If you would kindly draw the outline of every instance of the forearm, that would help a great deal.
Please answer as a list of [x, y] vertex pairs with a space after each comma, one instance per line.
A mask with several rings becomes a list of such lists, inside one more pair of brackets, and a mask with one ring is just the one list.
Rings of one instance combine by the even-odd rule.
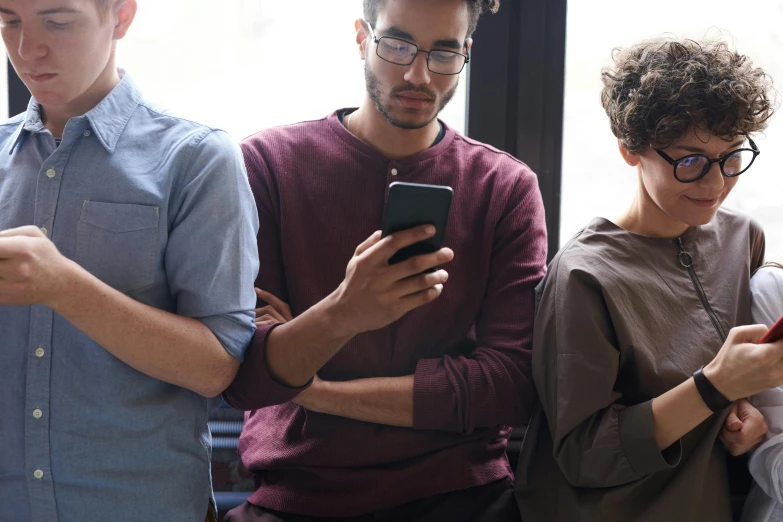
[[652, 406], [655, 438], [659, 448], [663, 450], [667, 448], [712, 415], [712, 411], [707, 407], [699, 394], [693, 379], [692, 377], [683, 383], [653, 400]]
[[290, 387], [298, 388], [307, 384], [320, 369], [351, 339], [351, 335], [336, 331], [336, 322], [332, 313], [330, 296], [315, 305], [294, 319], [274, 329], [269, 335], [266, 341], [266, 361], [268, 372], [277, 382]]
[[401, 377], [377, 378], [362, 379], [342, 382], [330, 382], [320, 381], [297, 398], [296, 402], [312, 411], [368, 422], [392, 426], [412, 428], [413, 424], [413, 399], [414, 377], [410, 375]]
[[52, 309], [117, 358], [140, 372], [165, 382], [186, 388], [205, 396], [216, 396], [232, 382], [240, 363], [227, 352], [211, 331], [198, 320], [177, 315], [145, 305], [108, 286], [73, 263], [67, 276], [68, 286], [63, 298], [52, 303]]

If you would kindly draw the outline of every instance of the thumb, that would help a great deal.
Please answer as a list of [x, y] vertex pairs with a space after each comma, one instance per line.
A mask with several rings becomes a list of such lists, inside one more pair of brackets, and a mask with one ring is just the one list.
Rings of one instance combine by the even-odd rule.
[[729, 431], [739, 431], [742, 427], [742, 422], [738, 416], [738, 408], [737, 403], [734, 403], [731, 408], [729, 414], [726, 419], [725, 424], [725, 428]]

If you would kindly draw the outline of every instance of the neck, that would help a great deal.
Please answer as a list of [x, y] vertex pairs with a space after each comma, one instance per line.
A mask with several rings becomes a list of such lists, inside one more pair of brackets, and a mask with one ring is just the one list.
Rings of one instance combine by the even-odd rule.
[[349, 116], [348, 125], [349, 131], [387, 158], [393, 160], [399, 160], [425, 150], [430, 147], [437, 137], [440, 131], [439, 123], [436, 118], [422, 129], [403, 129], [390, 124], [377, 110], [373, 102], [368, 97], [361, 107]]
[[68, 121], [72, 118], [84, 115], [100, 103], [117, 85], [121, 79], [115, 65], [114, 52], [112, 52], [109, 63], [89, 89], [77, 98], [63, 105], [57, 106], [41, 106], [41, 115], [44, 127], [52, 133], [55, 138], [61, 138]]
[[639, 187], [633, 201], [630, 206], [620, 218], [616, 220], [616, 224], [626, 230], [635, 234], [649, 237], [668, 238], [678, 238], [688, 230], [689, 225], [674, 219], [658, 207], [643, 188]]

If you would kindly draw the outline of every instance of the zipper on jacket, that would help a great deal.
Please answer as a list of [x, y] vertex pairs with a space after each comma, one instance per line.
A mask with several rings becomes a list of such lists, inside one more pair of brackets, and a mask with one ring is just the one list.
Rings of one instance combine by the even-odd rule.
[[708, 301], [703, 288], [693, 268], [693, 257], [685, 250], [681, 237], [674, 240], [679, 248], [679, 261], [681, 265], [687, 269], [694, 286], [701, 302], [716, 330], [722, 342], [725, 342], [727, 336], [716, 315]]

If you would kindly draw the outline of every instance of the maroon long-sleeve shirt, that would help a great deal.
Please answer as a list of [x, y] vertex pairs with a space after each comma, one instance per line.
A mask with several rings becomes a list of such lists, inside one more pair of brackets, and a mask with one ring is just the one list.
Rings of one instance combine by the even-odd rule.
[[530, 370], [534, 288], [545, 274], [546, 238], [544, 211], [535, 175], [526, 165], [505, 153], [462, 136], [447, 127], [441, 142], [401, 161], [390, 161], [351, 134], [341, 123], [337, 112], [324, 119], [262, 131], [244, 141], [242, 147], [260, 218], [258, 244], [261, 263], [257, 285], [288, 302], [295, 316], [330, 294], [340, 284], [356, 246], [380, 228], [388, 185], [395, 180], [451, 186], [455, 192], [444, 244], [455, 251], [455, 259], [445, 267], [451, 275], [439, 300], [413, 311], [386, 328], [356, 336], [318, 372], [322, 379], [336, 381], [364, 378], [414, 375], [414, 429], [391, 427], [312, 412], [290, 402], [300, 390], [279, 385], [270, 377], [265, 364], [265, 342], [271, 327], [259, 327], [236, 379], [224, 395], [231, 406], [249, 411], [239, 447], [243, 462], [256, 476], [258, 488], [249, 501], [263, 507], [296, 514], [336, 517], [354, 516], [399, 505], [418, 498], [481, 485], [512, 475], [505, 453], [509, 427], [527, 422], [534, 396]]

